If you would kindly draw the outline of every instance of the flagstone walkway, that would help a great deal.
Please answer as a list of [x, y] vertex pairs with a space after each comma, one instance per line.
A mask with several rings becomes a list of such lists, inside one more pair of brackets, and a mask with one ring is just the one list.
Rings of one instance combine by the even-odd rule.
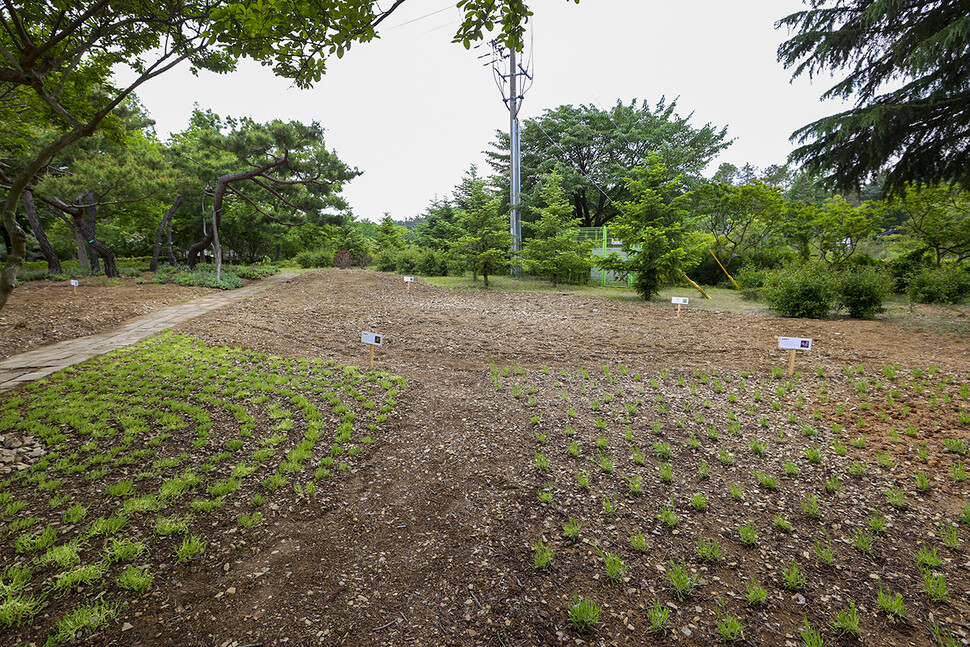
[[238, 300], [298, 276], [293, 273], [282, 273], [262, 279], [242, 288], [215, 293], [157, 311], [132, 320], [111, 332], [64, 341], [10, 357], [0, 361], [0, 391], [5, 391], [44, 377], [64, 368], [117, 349], [133, 344], [174, 325]]

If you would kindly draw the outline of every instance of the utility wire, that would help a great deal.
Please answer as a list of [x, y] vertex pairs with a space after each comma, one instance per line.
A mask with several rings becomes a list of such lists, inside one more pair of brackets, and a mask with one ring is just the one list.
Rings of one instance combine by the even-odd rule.
[[443, 12], [453, 8], [455, 5], [448, 5], [443, 8], [421, 16], [396, 25], [389, 27], [384, 31], [390, 31], [407, 25], [427, 18]]

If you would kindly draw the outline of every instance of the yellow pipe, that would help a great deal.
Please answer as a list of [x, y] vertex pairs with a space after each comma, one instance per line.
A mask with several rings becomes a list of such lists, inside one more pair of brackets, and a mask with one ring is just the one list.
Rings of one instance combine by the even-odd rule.
[[697, 284], [684, 274], [684, 278], [696, 289], [707, 299], [711, 300], [712, 298]]
[[708, 249], [712, 256], [724, 272], [725, 274], [730, 280], [737, 290], [740, 290], [739, 286], [733, 278], [727, 271], [716, 256], [713, 251], [714, 250]]

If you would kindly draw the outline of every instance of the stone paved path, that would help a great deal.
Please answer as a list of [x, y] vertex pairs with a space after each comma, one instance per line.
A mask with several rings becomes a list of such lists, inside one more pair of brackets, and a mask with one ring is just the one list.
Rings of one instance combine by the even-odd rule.
[[7, 358], [0, 362], [0, 391], [9, 390], [30, 381], [39, 379], [66, 367], [135, 343], [176, 324], [268, 288], [297, 276], [293, 273], [282, 273], [259, 280], [245, 287], [204, 296], [133, 319], [115, 331], [61, 342]]

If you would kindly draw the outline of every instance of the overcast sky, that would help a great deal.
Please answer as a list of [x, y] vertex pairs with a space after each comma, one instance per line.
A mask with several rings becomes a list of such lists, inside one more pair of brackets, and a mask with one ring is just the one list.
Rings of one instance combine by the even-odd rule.
[[[275, 118], [321, 122], [327, 130], [327, 143], [345, 161], [365, 172], [344, 191], [358, 219], [379, 220], [386, 211], [399, 221], [420, 214], [435, 196], [447, 196], [471, 164], [485, 166], [483, 153], [497, 129], [508, 129], [508, 114], [485, 59], [478, 60], [488, 47], [469, 50], [450, 42], [459, 20], [453, 0], [409, 0], [384, 23], [381, 39], [354, 47], [343, 59], [332, 59], [327, 76], [311, 90], [299, 90], [249, 61], [232, 75], [193, 75], [181, 67], [143, 85], [138, 94], [155, 120], [160, 137], [186, 128], [194, 103], [224, 116], [249, 116], [261, 122]], [[535, 15], [530, 23], [534, 84], [525, 97], [520, 116], [523, 120], [563, 104], [590, 104], [606, 110], [619, 100], [644, 99], [653, 106], [661, 97], [678, 98], [678, 112], [684, 116], [693, 112], [692, 125], [726, 126], [734, 144], [717, 160], [762, 167], [784, 161], [793, 147], [788, 137], [797, 128], [842, 106], [818, 101], [831, 79], [790, 81], [790, 76], [776, 60], [776, 48], [788, 34], [773, 27], [776, 20], [803, 7], [801, 0], [663, 0], [583, 0], [577, 5], [570, 0], [532, 0]]]

